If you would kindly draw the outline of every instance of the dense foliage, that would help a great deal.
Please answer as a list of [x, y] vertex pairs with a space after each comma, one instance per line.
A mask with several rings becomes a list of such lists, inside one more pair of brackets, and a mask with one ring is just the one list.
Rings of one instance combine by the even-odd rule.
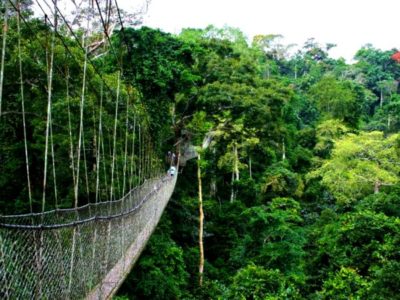
[[[257, 36], [251, 46], [239, 30], [231, 28], [219, 29], [211, 26], [205, 29], [186, 29], [177, 37], [169, 36], [150, 58], [142, 57], [133, 64], [147, 66], [152, 71], [174, 69], [174, 84], [167, 89], [174, 88], [169, 110], [175, 136], [184, 133], [202, 154], [201, 163], [205, 218], [204, 229], [205, 260], [204, 283], [199, 287], [197, 163], [194, 159], [181, 169], [177, 188], [160, 225], [138, 263], [120, 291], [121, 298], [139, 299], [399, 299], [399, 228], [400, 223], [399, 172], [400, 139], [398, 133], [398, 85], [400, 66], [390, 58], [395, 51], [382, 51], [367, 45], [356, 54], [356, 62], [352, 64], [330, 58], [328, 52], [332, 45], [322, 46], [310, 39], [295, 55], [288, 55], [287, 48], [279, 43], [279, 36]], [[163, 34], [156, 30], [144, 28], [135, 30], [133, 42], [138, 50], [157, 43]], [[162, 102], [164, 91], [151, 96]], [[150, 80], [166, 82], [165, 74]], [[172, 49], [177, 56], [174, 60], [168, 49]]]
[[[250, 45], [239, 30], [232, 28], [219, 29], [212, 26], [205, 29], [186, 29], [178, 37], [146, 27], [115, 32], [111, 38], [119, 56], [115, 57], [112, 52], [92, 53], [84, 114], [87, 164], [81, 167], [81, 181], [95, 182], [96, 153], [105, 152], [104, 165], [110, 166], [116, 97], [104, 85], [121, 86], [119, 108], [122, 114], [117, 124], [116, 163], [120, 178], [115, 184], [116, 198], [126, 191], [123, 175], [126, 140], [143, 152], [132, 155], [132, 162], [139, 165], [149, 148], [140, 149], [139, 143], [148, 144], [161, 157], [181, 138], [192, 143], [201, 155], [201, 161], [191, 160], [181, 169], [176, 190], [159, 225], [134, 269], [121, 288], [119, 298], [138, 299], [400, 299], [400, 165], [400, 97], [399, 93], [400, 65], [390, 57], [396, 50], [382, 51], [367, 45], [358, 51], [353, 64], [329, 58], [330, 45], [322, 46], [310, 39], [295, 55], [289, 55], [289, 48], [279, 43], [279, 35], [258, 35]], [[79, 104], [81, 95], [83, 54], [79, 46], [62, 28], [63, 43], [59, 39], [55, 45], [55, 63], [62, 68], [55, 72], [53, 85], [58, 88], [53, 96], [54, 152], [59, 165], [53, 176], [58, 178], [59, 207], [69, 207], [73, 204], [71, 167], [65, 158], [74, 154], [69, 145], [78, 143], [70, 134], [79, 130]], [[53, 30], [43, 23], [31, 17], [20, 32], [27, 118], [27, 142], [30, 151], [34, 209], [40, 206], [46, 104], [49, 45]], [[0, 130], [1, 165], [0, 204], [2, 213], [28, 211], [22, 125], [20, 110], [18, 36], [15, 31], [9, 30], [3, 98], [18, 100], [4, 102]], [[199, 286], [198, 171], [202, 171], [205, 263], [203, 283]], [[93, 183], [81, 191], [82, 204], [92, 199], [97, 191]], [[137, 132], [126, 129], [135, 125], [137, 117], [146, 131], [140, 141], [135, 139]], [[103, 145], [97, 145], [99, 114], [101, 110], [104, 127]], [[108, 198], [108, 168], [99, 179], [104, 185], [100, 198]], [[49, 182], [47, 207], [54, 207], [53, 185]], [[130, 186], [141, 182], [134, 171], [126, 184]], [[118, 63], [123, 65], [123, 75], [119, 77]], [[15, 19], [11, 18], [9, 26], [15, 29]], [[102, 80], [94, 75], [98, 70], [102, 73]]]

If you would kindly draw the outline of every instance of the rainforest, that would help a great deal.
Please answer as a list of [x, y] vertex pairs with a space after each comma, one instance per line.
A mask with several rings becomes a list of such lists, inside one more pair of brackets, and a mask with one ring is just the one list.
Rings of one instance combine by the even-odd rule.
[[[2, 26], [3, 46], [1, 74], [0, 125], [0, 215], [34, 212], [84, 205], [98, 199], [119, 198], [129, 189], [160, 172], [166, 174], [171, 165], [171, 153], [178, 158], [186, 151], [193, 153], [192, 159], [180, 163], [176, 170], [177, 181], [174, 193], [143, 252], [114, 299], [327, 299], [400, 299], [400, 52], [396, 49], [381, 50], [368, 43], [355, 53], [353, 62], [332, 58], [329, 53], [335, 44], [322, 44], [311, 38], [295, 50], [282, 42], [282, 36], [274, 34], [259, 34], [250, 39], [238, 28], [228, 27], [185, 28], [179, 35], [144, 26], [117, 26], [108, 32], [95, 22], [91, 30], [85, 30], [85, 20], [76, 18], [73, 36], [59, 11], [59, 24], [36, 18], [28, 8], [31, 2], [22, 0], [23, 15], [16, 6], [3, 8]], [[43, 161], [50, 182], [42, 187]], [[52, 115], [46, 114], [47, 98], [53, 99]], [[126, 165], [129, 160], [143, 162], [139, 169]], [[104, 174], [97, 158], [104, 157]], [[117, 96], [108, 88], [118, 86]], [[78, 190], [78, 181], [85, 187]]]
[[[171, 144], [183, 134], [198, 151], [199, 156], [180, 168], [176, 191], [145, 251], [119, 292], [123, 299], [400, 299], [399, 229], [400, 219], [399, 173], [400, 137], [399, 53], [396, 49], [380, 50], [368, 44], [357, 51], [353, 64], [329, 57], [329, 49], [335, 45], [321, 45], [313, 39], [308, 40], [301, 49], [289, 56], [289, 46], [280, 44], [280, 35], [257, 35], [251, 42], [236, 28], [210, 26], [204, 29], [185, 29], [177, 37], [148, 27], [128, 32], [135, 50], [129, 60], [132, 67], [132, 78], [147, 101], [151, 101], [158, 112], [152, 115], [156, 123], [170, 126], [153, 129]], [[199, 236], [199, 204], [204, 212], [204, 232]], [[199, 203], [199, 183], [202, 188], [202, 199]], [[162, 102], [166, 109], [158, 110]], [[204, 245], [204, 250], [199, 248], [199, 241]]]

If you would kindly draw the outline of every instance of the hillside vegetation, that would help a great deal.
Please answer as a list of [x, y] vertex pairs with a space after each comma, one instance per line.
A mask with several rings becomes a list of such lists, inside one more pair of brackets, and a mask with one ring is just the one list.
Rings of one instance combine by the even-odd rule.
[[[281, 37], [272, 35], [258, 35], [250, 45], [239, 30], [232, 28], [219, 29], [211, 26], [205, 29], [186, 29], [178, 37], [149, 28], [129, 31], [134, 52], [127, 62], [132, 65], [132, 77], [152, 110], [152, 124], [162, 124], [163, 128], [153, 128], [165, 140], [174, 140], [184, 134], [197, 148], [200, 160], [194, 159], [181, 169], [176, 191], [159, 226], [141, 258], [119, 292], [130, 299], [400, 299], [400, 237], [400, 172], [400, 98], [398, 86], [400, 66], [392, 56], [397, 50], [382, 51], [368, 44], [355, 54], [356, 63], [348, 64], [342, 59], [329, 58], [330, 45], [323, 46], [311, 39], [293, 55], [289, 55], [289, 47], [279, 43]], [[201, 173], [203, 196], [201, 205], [204, 211], [204, 274], [199, 273], [198, 169]], [[199, 276], [204, 277], [200, 286]]]

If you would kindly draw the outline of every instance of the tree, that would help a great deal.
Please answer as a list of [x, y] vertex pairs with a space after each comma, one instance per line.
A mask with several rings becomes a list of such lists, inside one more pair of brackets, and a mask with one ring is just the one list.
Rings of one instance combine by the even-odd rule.
[[298, 283], [303, 281], [303, 261], [304, 253], [303, 246], [305, 242], [301, 225], [303, 220], [300, 215], [300, 206], [298, 202], [289, 198], [276, 198], [266, 205], [252, 207], [243, 212], [242, 221], [244, 225], [244, 232], [242, 237], [237, 241], [237, 245], [233, 250], [231, 256], [231, 260], [240, 266], [248, 262], [253, 262], [271, 269], [278, 269], [284, 274], [290, 277]]
[[322, 291], [318, 292], [318, 299], [324, 300], [329, 299], [345, 300], [350, 299], [359, 300], [366, 299], [368, 289], [370, 284], [361, 276], [357, 272], [355, 269], [342, 267], [337, 273], [333, 274], [324, 282]]
[[265, 194], [265, 198], [278, 197], [276, 196], [287, 197], [301, 197], [304, 188], [304, 184], [300, 175], [290, 170], [286, 162], [279, 162], [272, 165], [265, 171], [264, 176], [261, 183], [261, 191]]
[[380, 106], [382, 106], [384, 101], [384, 95], [386, 91], [390, 91], [394, 81], [400, 77], [400, 68], [396, 61], [391, 58], [393, 51], [383, 51], [375, 48], [371, 45], [367, 44], [356, 53], [355, 58], [358, 61], [356, 67], [362, 75], [365, 86], [374, 92], [379, 101]]
[[256, 265], [249, 265], [238, 271], [236, 275], [234, 276], [232, 285], [230, 286], [226, 296], [227, 299], [233, 299], [238, 300], [243, 299], [247, 299], [262, 300], [260, 299], [276, 300], [280, 299], [285, 293], [285, 284], [286, 284], [284, 276], [277, 270], [265, 269]]
[[[174, 125], [174, 119], [175, 95], [191, 89], [197, 77], [192, 74], [190, 67], [194, 62], [193, 58], [190, 51], [182, 41], [175, 38], [170, 34], [146, 27], [143, 27], [137, 30], [130, 28], [119, 32], [115, 38], [116, 45], [127, 43], [127, 48], [124, 53], [122, 63], [127, 66], [124, 72], [126, 80], [130, 80], [138, 89], [142, 96], [142, 102], [146, 109], [154, 139], [159, 140], [167, 139], [170, 135], [170, 126]], [[119, 63], [114, 61], [115, 64]]]
[[326, 158], [330, 155], [332, 150], [334, 146], [334, 142], [342, 137], [347, 134], [351, 132], [350, 128], [349, 128], [340, 121], [336, 119], [328, 119], [317, 126], [316, 130], [316, 134], [317, 142], [314, 148], [315, 153], [321, 157]]
[[[132, 295], [135, 299], [142, 299], [146, 298], [157, 299], [174, 299], [181, 298], [184, 294], [185, 287], [188, 281], [188, 274], [185, 267], [183, 259], [183, 249], [167, 236], [159, 231], [162, 231], [157, 228], [157, 232], [153, 234], [140, 260], [135, 266], [134, 271], [128, 276], [128, 280], [124, 284], [119, 292], [120, 295], [128, 294], [130, 300]], [[163, 228], [164, 233], [169, 231], [164, 227], [171, 227], [171, 221], [164, 219]]]
[[372, 193], [378, 193], [382, 186], [391, 186], [399, 182], [399, 178], [400, 164], [398, 163], [399, 157], [399, 135], [397, 134], [385, 137], [383, 133], [375, 131], [367, 133], [363, 132], [359, 134], [350, 134], [341, 139], [336, 141], [331, 158], [323, 162], [322, 166], [309, 174], [308, 178], [321, 177], [321, 181], [333, 195], [340, 204], [349, 204], [364, 197]]
[[354, 91], [352, 90], [351, 83], [347, 81], [339, 81], [333, 77], [329, 76], [325, 76], [321, 80], [311, 87], [309, 93], [313, 100], [315, 101], [318, 108], [324, 118], [331, 118], [338, 119], [354, 127], [357, 126], [359, 116], [361, 111], [360, 104]]
[[376, 130], [383, 131], [386, 133], [397, 133], [400, 129], [400, 95], [395, 94], [391, 96], [389, 101], [381, 108], [377, 109], [375, 113], [368, 123], [365, 125], [364, 129], [369, 131]]

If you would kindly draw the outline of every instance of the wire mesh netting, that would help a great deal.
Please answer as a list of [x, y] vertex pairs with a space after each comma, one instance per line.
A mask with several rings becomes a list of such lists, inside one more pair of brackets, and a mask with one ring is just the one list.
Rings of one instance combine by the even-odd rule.
[[0, 216], [0, 299], [78, 299], [82, 298], [103, 299], [113, 294], [121, 283], [144, 247], [156, 225], [175, 187], [176, 176], [148, 180], [142, 185], [132, 190], [124, 197], [117, 201], [91, 204], [75, 209], [54, 210], [41, 214], [31, 214], [12, 216]]

